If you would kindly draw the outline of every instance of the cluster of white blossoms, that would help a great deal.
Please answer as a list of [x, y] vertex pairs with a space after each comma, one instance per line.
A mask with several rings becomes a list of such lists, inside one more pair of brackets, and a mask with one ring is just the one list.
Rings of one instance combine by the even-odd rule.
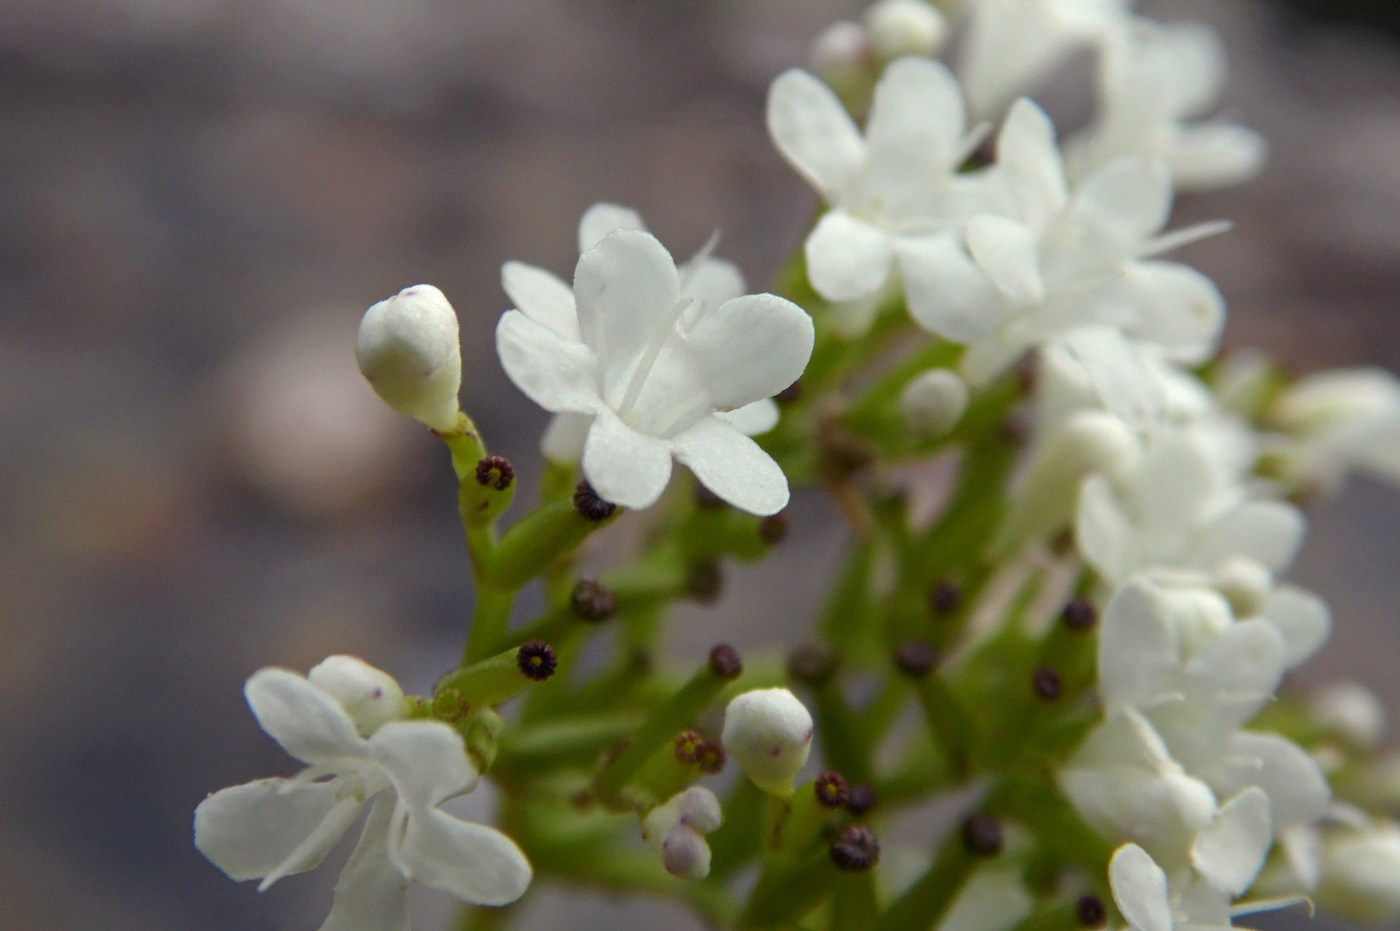
[[[461, 371], [457, 316], [437, 287], [419, 284], [369, 308], [356, 349], [362, 372], [387, 403], [442, 435], [452, 449], [479, 598], [467, 658], [429, 700], [407, 699], [389, 676], [349, 657], [332, 657], [306, 675], [266, 668], [247, 681], [247, 701], [265, 730], [309, 768], [291, 779], [263, 779], [211, 795], [195, 813], [198, 848], [233, 878], [273, 881], [317, 866], [367, 803], [369, 815], [322, 931], [407, 929], [406, 883], [414, 879], [475, 905], [507, 905], [527, 891], [533, 868], [510, 837], [443, 813], [442, 802], [472, 790], [496, 756], [497, 705], [523, 688], [500, 677], [553, 672], [553, 649], [533, 639], [506, 654], [511, 599], [542, 575], [552, 607], [530, 629], [559, 633], [564, 618], [594, 623], [622, 610], [643, 616], [620, 640], [626, 675], [649, 675], [655, 609], [665, 599], [702, 594], [722, 554], [753, 558], [752, 530], [770, 545], [787, 525], [700, 517], [680, 506], [643, 564], [663, 579], [631, 580], [628, 605], [593, 579], [567, 589], [577, 545], [620, 506], [645, 510], [666, 494], [677, 461], [717, 500], [770, 519], [789, 503], [788, 462], [799, 461], [829, 485], [861, 534], [887, 533], [888, 573], [939, 571], [937, 538], [871, 512], [904, 506], [855, 486], [865, 449], [831, 464], [851, 432], [892, 456], [996, 445], [1012, 478], [978, 509], [954, 497], [943, 518], [994, 517], [951, 561], [981, 589], [1003, 569], [1073, 568], [1074, 589], [1099, 605], [1096, 669], [1077, 741], [1048, 762], [1060, 803], [1116, 848], [1100, 862], [1123, 922], [1140, 931], [1224, 927], [1249, 908], [1313, 898], [1353, 918], [1400, 917], [1400, 828], [1376, 805], [1334, 790], [1331, 777], [1377, 747], [1384, 714], [1358, 686], [1327, 692], [1298, 717], [1336, 745], [1286, 736], [1266, 718], [1285, 676], [1322, 648], [1333, 622], [1322, 599], [1284, 580], [1304, 538], [1303, 493], [1336, 489], [1353, 469], [1400, 483], [1400, 380], [1371, 368], [1322, 373], [1291, 382], [1252, 355], [1216, 360], [1226, 301], [1210, 278], [1164, 254], [1229, 228], [1223, 222], [1173, 228], [1175, 193], [1243, 182], [1261, 168], [1265, 146], [1253, 131], [1213, 119], [1224, 74], [1219, 38], [1200, 24], [1159, 24], [1135, 15], [1128, 0], [965, 0], [951, 16], [920, 0], [880, 0], [860, 22], [837, 23], [816, 42], [812, 72], [791, 69], [771, 84], [766, 119], [775, 146], [822, 200], [798, 264], [811, 306], [748, 290], [738, 267], [713, 255], [719, 235], [679, 265], [633, 210], [600, 202], [582, 216], [572, 282], [520, 261], [504, 264], [501, 284], [513, 305], [495, 326], [496, 349], [507, 377], [553, 418], [540, 444], [547, 460], [581, 484], [497, 537], [514, 467], [487, 449], [458, 405]], [[799, 784], [814, 741], [813, 715], [784, 687], [734, 692], [713, 746], [689, 727], [741, 671], [728, 647], [687, 685], [646, 710], [629, 705], [664, 689], [579, 686], [608, 713], [589, 722], [567, 694], [553, 712], [580, 716], [546, 739], [501, 744], [532, 762], [510, 770], [524, 799], [568, 791], [558, 822], [591, 805], [637, 818], [653, 867], [690, 881], [711, 876], [711, 835], [725, 824], [724, 806], [695, 770], [698, 746], [734, 761], [771, 806], [763, 838], [747, 854], [769, 856], [743, 920], [750, 926], [793, 926], [806, 845], [846, 818], [829, 857], [838, 870], [869, 870], [880, 851], [838, 772]], [[907, 616], [881, 613], [911, 586], [906, 578], [871, 583], [832, 612], [840, 623], [880, 623], [874, 636], [910, 680], [949, 762], [940, 779], [975, 776], [978, 719], [948, 724], [963, 697], [932, 672], [944, 643], [904, 639]], [[829, 669], [818, 679], [819, 719], [846, 729], [818, 743], [876, 781], [880, 740], [908, 693], [893, 687], [876, 700], [868, 747]], [[1085, 130], [1065, 141], [1032, 95], [1069, 57], [1087, 52], [1096, 66], [1097, 110]], [[941, 354], [922, 371], [888, 361], [873, 333], [918, 337]], [[928, 899], [949, 906], [934, 873], [900, 893], [878, 927], [896, 928]], [[1012, 383], [1029, 414], [1023, 449], [986, 424], [1012, 411], [986, 401]], [[791, 419], [775, 402], [825, 349], [819, 396]], [[1004, 839], [991, 818], [964, 827], [967, 852], [994, 856]], [[841, 383], [843, 353], [867, 353], [876, 374]], [[515, 810], [532, 843], [579, 851]], [[1062, 697], [1059, 673], [1042, 667], [1035, 692], [1048, 702]], [[1004, 904], [1032, 901], [1009, 871], [999, 872]], [[873, 410], [899, 435], [850, 421]], [[960, 34], [953, 68], [932, 58]], [[548, 715], [525, 714], [520, 726], [551, 726]], [[815, 450], [784, 458], [799, 438]], [[592, 727], [618, 743], [589, 744]]]

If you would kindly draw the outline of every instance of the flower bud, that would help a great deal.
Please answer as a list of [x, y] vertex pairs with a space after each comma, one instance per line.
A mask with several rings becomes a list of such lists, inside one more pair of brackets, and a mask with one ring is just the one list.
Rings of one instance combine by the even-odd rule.
[[931, 56], [943, 43], [948, 31], [946, 21], [940, 11], [924, 0], [881, 0], [868, 9], [865, 17], [871, 43], [878, 54], [887, 60], [909, 55]]
[[722, 818], [719, 802], [708, 788], [692, 786], [674, 796], [665, 803], [652, 810], [643, 820], [643, 835], [661, 855], [663, 865], [669, 873], [683, 879], [704, 879], [709, 873], [711, 853], [703, 836], [721, 826]]
[[1349, 920], [1377, 924], [1387, 924], [1400, 918], [1400, 830], [1392, 823], [1382, 828], [1349, 834], [1327, 842], [1324, 858], [1322, 883], [1316, 896], [1320, 904]]
[[359, 734], [367, 737], [384, 724], [405, 717], [406, 707], [404, 694], [399, 684], [386, 673], [367, 664], [361, 658], [345, 655], [336, 655], [327, 658], [309, 671], [308, 680], [315, 686], [328, 694], [342, 706], [354, 723]]
[[808, 758], [813, 736], [813, 722], [810, 713], [790, 691], [782, 688], [751, 690], [734, 698], [727, 707], [721, 741], [728, 753], [759, 788], [771, 794], [787, 796], [792, 793], [794, 780]]
[[1338, 735], [1355, 748], [1365, 751], [1373, 750], [1379, 745], [1385, 729], [1385, 713], [1383, 705], [1375, 694], [1360, 684], [1352, 682], [1341, 682], [1332, 684], [1313, 695], [1309, 704], [1312, 716], [1319, 725]]
[[966, 382], [954, 372], [946, 369], [933, 369], [920, 374], [905, 387], [899, 399], [900, 410], [909, 429], [921, 437], [936, 438], [948, 432], [964, 416], [969, 400], [969, 392]]
[[861, 81], [864, 77], [865, 64], [870, 58], [871, 46], [866, 29], [857, 23], [842, 20], [832, 24], [818, 36], [813, 45], [809, 59], [811, 70], [834, 87], [845, 88]]
[[373, 305], [365, 314], [359, 327], [356, 355], [362, 373], [380, 397], [394, 409], [444, 433], [456, 430], [458, 422], [458, 393], [461, 382], [461, 361], [457, 315], [441, 291], [432, 285], [420, 284], [403, 290], [399, 294]]

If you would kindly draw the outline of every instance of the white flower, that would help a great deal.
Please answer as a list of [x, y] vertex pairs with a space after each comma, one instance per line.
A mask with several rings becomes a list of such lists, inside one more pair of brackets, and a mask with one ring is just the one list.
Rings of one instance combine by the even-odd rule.
[[770, 90], [767, 111], [768, 129], [780, 153], [821, 195], [830, 207], [806, 239], [805, 252], [811, 284], [825, 299], [864, 308], [851, 330], [867, 324], [876, 307], [872, 299], [900, 271], [910, 307], [916, 318], [942, 295], [927, 283], [931, 273], [914, 272], [955, 248], [945, 241], [956, 222], [984, 209], [988, 194], [983, 176], [958, 175], [958, 169], [979, 136], [966, 133], [962, 96], [956, 81], [941, 64], [921, 58], [903, 58], [890, 65], [876, 86], [864, 138], [835, 94], [815, 76], [795, 69], [777, 77]]
[[1379, 826], [1368, 825], [1358, 829], [1344, 829], [1326, 839], [1321, 885], [1317, 897], [1326, 907], [1346, 919], [1380, 925], [1400, 920], [1400, 827], [1391, 821]]
[[1176, 890], [1172, 889], [1166, 873], [1143, 848], [1135, 844], [1127, 844], [1116, 850], [1109, 863], [1109, 880], [1112, 894], [1131, 931], [1173, 931], [1177, 929], [1217, 929], [1231, 927], [1229, 897], [1203, 883], [1179, 882]]
[[691, 786], [649, 812], [643, 820], [643, 836], [659, 853], [666, 870], [673, 875], [686, 879], [704, 879], [709, 873], [711, 853], [704, 836], [718, 828], [723, 821], [719, 802], [711, 790], [698, 786]]
[[1380, 698], [1371, 690], [1356, 682], [1345, 681], [1330, 684], [1311, 695], [1308, 702], [1310, 715], [1317, 725], [1340, 736], [1353, 747], [1365, 751], [1375, 750], [1380, 744], [1385, 732], [1385, 710]]
[[405, 289], [397, 295], [375, 304], [363, 315], [358, 334], [356, 352], [361, 372], [381, 398], [394, 409], [442, 432], [454, 431], [458, 423], [458, 393], [461, 383], [460, 343], [456, 313], [440, 290], [431, 285], [420, 284]]
[[1392, 373], [1374, 367], [1327, 371], [1306, 377], [1285, 389], [1266, 414], [1270, 424], [1282, 434], [1271, 438], [1270, 451], [1283, 468], [1285, 482], [1293, 487], [1311, 483], [1332, 491], [1339, 487], [1348, 470], [1355, 467], [1384, 480], [1400, 484], [1400, 383]]
[[880, 0], [866, 11], [865, 18], [871, 44], [879, 55], [886, 59], [893, 59], [908, 55], [932, 56], [942, 45], [948, 32], [947, 22], [941, 12], [927, 0]]
[[690, 468], [704, 486], [738, 508], [759, 514], [774, 514], [788, 503], [787, 480], [774, 460], [723, 415], [783, 391], [800, 376], [810, 356], [815, 335], [809, 316], [793, 303], [769, 294], [740, 296], [716, 306], [685, 295], [673, 258], [653, 236], [638, 230], [616, 230], [582, 255], [575, 270], [573, 298], [551, 278], [537, 273], [519, 277], [510, 290], [519, 308], [504, 314], [497, 328], [497, 349], [507, 374], [526, 395], [549, 411], [592, 416], [583, 449], [582, 471], [601, 497], [627, 507], [644, 508], [658, 500], [669, 480], [673, 457]]
[[786, 688], [750, 690], [734, 698], [726, 708], [722, 739], [724, 749], [759, 788], [771, 794], [788, 795], [792, 792], [794, 779], [807, 761], [813, 737], [813, 721], [806, 707]]
[[1072, 161], [1081, 175], [1123, 156], [1159, 157], [1167, 163], [1178, 188], [1200, 190], [1248, 181], [1262, 166], [1266, 149], [1263, 139], [1250, 129], [1226, 123], [1188, 123], [1215, 107], [1224, 78], [1224, 55], [1218, 35], [1207, 26], [1197, 23], [1158, 24], [1139, 19], [1132, 30], [1118, 31], [1104, 44], [1099, 71], [1101, 110], [1098, 122], [1072, 145]]
[[[495, 829], [457, 820], [437, 808], [444, 800], [474, 789], [479, 776], [466, 755], [461, 736], [442, 722], [389, 720], [388, 707], [401, 692], [384, 673], [349, 658], [335, 657], [317, 667], [317, 678], [340, 694], [350, 694], [355, 716], [327, 689], [292, 671], [266, 667], [249, 678], [244, 693], [262, 728], [308, 768], [293, 778], [268, 778], [221, 790], [200, 803], [195, 814], [195, 845], [234, 880], [260, 879], [260, 891], [286, 876], [316, 867], [354, 821], [363, 805], [374, 801], [362, 834], [338, 884], [332, 910], [320, 931], [408, 931], [407, 883], [413, 879], [473, 904], [502, 905], [521, 897], [531, 880], [531, 867], [515, 843]], [[362, 738], [356, 724], [371, 732]]]

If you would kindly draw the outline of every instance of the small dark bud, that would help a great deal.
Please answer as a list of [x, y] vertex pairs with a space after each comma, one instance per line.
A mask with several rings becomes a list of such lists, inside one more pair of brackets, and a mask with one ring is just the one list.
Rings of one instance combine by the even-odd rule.
[[904, 674], [914, 678], [922, 678], [928, 675], [938, 661], [938, 654], [932, 645], [922, 640], [910, 640], [899, 645], [895, 650], [894, 659], [897, 666]]
[[814, 686], [823, 684], [831, 678], [838, 666], [838, 657], [832, 649], [824, 645], [812, 643], [799, 646], [789, 655], [787, 663], [788, 674], [794, 681]]
[[1049, 543], [1052, 554], [1058, 557], [1063, 557], [1072, 553], [1076, 546], [1076, 539], [1072, 527], [1067, 526], [1055, 533]]
[[936, 615], [948, 615], [957, 610], [962, 604], [962, 590], [955, 584], [948, 581], [941, 581], [930, 590], [928, 598], [929, 606]]
[[1002, 420], [1001, 431], [1006, 440], [1014, 446], [1021, 446], [1029, 439], [1031, 432], [1031, 426], [1029, 418], [1024, 411], [1014, 411]]
[[612, 516], [616, 509], [616, 505], [599, 497], [590, 484], [586, 481], [580, 481], [576, 487], [573, 496], [573, 503], [575, 510], [587, 520], [595, 522], [600, 522]]
[[697, 762], [702, 772], [709, 775], [719, 774], [724, 768], [727, 761], [727, 754], [719, 743], [704, 742], [700, 748]]
[[551, 677], [557, 669], [558, 659], [555, 650], [548, 644], [538, 640], [531, 640], [521, 645], [517, 652], [517, 664], [522, 673], [528, 678], [535, 681], [543, 681]]
[[609, 588], [596, 580], [584, 579], [577, 582], [571, 593], [570, 600], [571, 608], [575, 615], [587, 622], [600, 622], [609, 619], [617, 612], [617, 595]]
[[714, 673], [725, 680], [732, 680], [738, 677], [742, 672], [743, 667], [740, 655], [735, 648], [727, 644], [719, 644], [712, 649], [709, 655], [709, 664]]
[[700, 762], [703, 750], [706, 746], [706, 742], [700, 734], [693, 730], [685, 730], [676, 736], [673, 747], [676, 759], [685, 764], [696, 764]]
[[1013, 372], [1018, 387], [1023, 394], [1029, 394], [1034, 391], [1039, 380], [1039, 362], [1037, 354], [1032, 353], [1025, 356], [1014, 367]]
[[1075, 598], [1067, 603], [1062, 611], [1061, 616], [1063, 623], [1072, 630], [1079, 631], [1093, 630], [1097, 622], [1097, 611], [1093, 604], [1082, 598]]
[[850, 789], [846, 780], [839, 772], [829, 771], [818, 776], [814, 783], [814, 789], [817, 801], [823, 807], [830, 809], [836, 809], [843, 808], [848, 802], [850, 795]]
[[803, 391], [802, 386], [800, 381], [793, 383], [774, 396], [774, 400], [780, 405], [789, 405], [795, 402], [801, 398]]
[[695, 490], [695, 500], [698, 507], [705, 510], [716, 510], [727, 506], [726, 502], [707, 487], [698, 483]]
[[873, 833], [865, 826], [853, 825], [843, 829], [830, 848], [830, 855], [833, 863], [840, 869], [848, 871], [863, 871], [871, 868], [878, 863], [880, 850], [878, 842]]
[[878, 802], [878, 796], [874, 788], [868, 785], [857, 785], [850, 787], [847, 800], [845, 806], [848, 812], [857, 816], [862, 816], [875, 808]]
[[785, 513], [779, 513], [762, 518], [758, 526], [758, 532], [761, 539], [767, 544], [775, 545], [781, 542], [787, 537], [789, 529], [789, 521]]
[[1046, 701], [1055, 701], [1062, 696], [1064, 688], [1063, 680], [1057, 671], [1048, 667], [1042, 667], [1034, 672], [1032, 679], [1032, 687], [1035, 694]]
[[512, 463], [506, 458], [499, 456], [487, 456], [479, 461], [475, 470], [476, 481], [483, 487], [493, 487], [499, 491], [504, 491], [509, 488], [515, 478], [515, 473]]
[[1080, 924], [1087, 928], [1097, 928], [1103, 926], [1107, 920], [1107, 909], [1102, 899], [1093, 894], [1086, 894], [1079, 898], [1076, 904], [1077, 917]]
[[963, 822], [961, 833], [963, 842], [967, 850], [974, 855], [988, 857], [997, 855], [1002, 849], [1004, 838], [1000, 822], [991, 816], [975, 813]]
[[717, 562], [705, 561], [692, 567], [686, 578], [686, 590], [691, 597], [702, 604], [710, 604], [717, 600], [723, 589], [723, 577]]

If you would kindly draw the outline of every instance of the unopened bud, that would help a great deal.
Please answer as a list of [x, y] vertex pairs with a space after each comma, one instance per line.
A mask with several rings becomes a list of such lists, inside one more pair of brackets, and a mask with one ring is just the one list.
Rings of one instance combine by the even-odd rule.
[[998, 820], [990, 816], [982, 814], [973, 814], [963, 822], [961, 833], [964, 845], [969, 852], [977, 856], [993, 857], [1001, 851], [1004, 841], [1002, 826]]
[[942, 46], [948, 31], [947, 23], [940, 11], [924, 0], [881, 0], [868, 9], [865, 17], [871, 43], [881, 58], [892, 59], [909, 55], [930, 56]]
[[788, 796], [792, 793], [794, 779], [807, 761], [813, 737], [813, 722], [810, 713], [790, 691], [780, 688], [751, 690], [734, 698], [726, 709], [722, 738], [723, 747], [736, 761], [752, 782], [769, 794]]
[[1102, 899], [1097, 895], [1090, 893], [1082, 896], [1076, 901], [1076, 915], [1080, 925], [1086, 928], [1100, 928], [1107, 922], [1107, 909]]
[[575, 510], [588, 521], [600, 522], [612, 516], [616, 510], [616, 505], [600, 497], [587, 480], [577, 483], [572, 499]]
[[517, 664], [520, 672], [533, 681], [544, 681], [551, 677], [557, 669], [558, 659], [556, 652], [549, 644], [539, 640], [530, 640], [520, 646], [517, 655]]
[[861, 24], [844, 20], [835, 22], [820, 34], [813, 44], [809, 59], [812, 71], [834, 87], [844, 88], [858, 81], [863, 77], [866, 64], [870, 59], [872, 50], [867, 30]]
[[[899, 401], [900, 410], [910, 430], [921, 437], [935, 438], [943, 435], [956, 425], [966, 411], [969, 400], [969, 390], [965, 381], [954, 372], [946, 369], [933, 369], [920, 374], [904, 388]], [[911, 0], [915, 6], [926, 6], [922, 2]]]
[[1385, 713], [1383, 705], [1375, 694], [1360, 684], [1352, 682], [1339, 682], [1328, 686], [1314, 694], [1309, 703], [1312, 716], [1319, 725], [1336, 734], [1355, 748], [1364, 751], [1373, 750], [1379, 745], [1385, 729]]
[[847, 811], [857, 816], [861, 816], [873, 810], [878, 803], [878, 796], [876, 790], [871, 786], [862, 784], [850, 787], [846, 807]]
[[360, 736], [368, 736], [384, 724], [404, 717], [406, 710], [405, 697], [400, 685], [388, 674], [366, 663], [361, 658], [345, 655], [336, 655], [327, 658], [309, 671], [307, 680], [337, 701], [351, 718]]
[[573, 588], [570, 598], [570, 605], [574, 614], [583, 620], [596, 623], [611, 618], [617, 611], [617, 597], [614, 591], [596, 580], [582, 579]]
[[843, 829], [829, 849], [832, 862], [840, 869], [848, 871], [861, 871], [869, 869], [879, 862], [880, 847], [876, 838], [869, 828], [857, 824]]
[[1381, 828], [1357, 832], [1327, 842], [1324, 857], [1322, 882], [1317, 894], [1318, 903], [1346, 919], [1379, 925], [1393, 922], [1400, 917], [1400, 830], [1392, 823]]
[[1237, 616], [1241, 618], [1256, 614], [1273, 588], [1274, 579], [1269, 569], [1255, 559], [1237, 555], [1225, 559], [1215, 571], [1215, 586], [1227, 600]]
[[818, 776], [814, 783], [814, 790], [817, 802], [824, 808], [839, 809], [846, 805], [850, 796], [850, 791], [847, 781], [839, 772], [829, 771]]
[[704, 836], [719, 827], [722, 822], [722, 815], [718, 800], [710, 790], [699, 786], [691, 786], [651, 811], [643, 821], [643, 835], [661, 855], [663, 866], [671, 874], [683, 879], [704, 879], [709, 873], [711, 854]]
[[394, 409], [442, 433], [456, 431], [458, 423], [458, 396], [462, 373], [457, 315], [441, 291], [432, 285], [418, 284], [370, 307], [360, 323], [355, 353], [362, 373], [380, 397]]

